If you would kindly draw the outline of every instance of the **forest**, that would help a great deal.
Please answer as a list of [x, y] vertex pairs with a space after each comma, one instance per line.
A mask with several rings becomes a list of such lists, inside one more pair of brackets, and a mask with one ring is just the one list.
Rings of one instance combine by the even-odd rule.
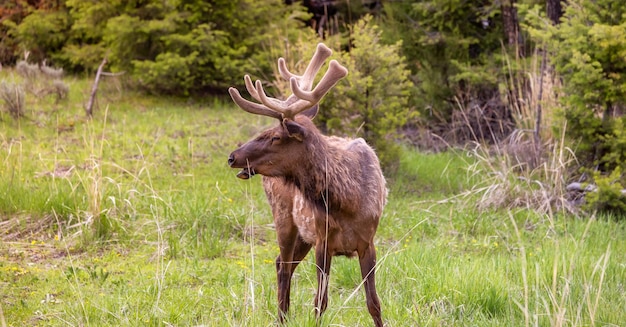
[[[302, 71], [321, 41], [349, 72], [322, 100], [314, 123], [324, 134], [364, 139], [377, 151], [390, 195], [375, 239], [379, 255], [376, 274], [386, 326], [560, 326], [619, 325], [625, 320], [626, 224], [626, 7], [621, 0], [214, 0], [13, 0], [0, 5], [0, 326], [232, 326], [274, 325], [276, 318], [276, 232], [259, 177], [241, 182], [225, 162], [230, 151], [268, 127], [271, 121], [238, 110], [227, 93], [229, 87], [245, 90], [243, 75], [250, 74], [272, 97], [289, 97], [290, 83], [282, 79], [276, 61], [281, 56], [294, 71]], [[320, 320], [323, 326], [371, 326], [356, 262], [336, 258], [331, 275], [328, 313]], [[288, 326], [320, 326], [312, 307], [316, 271], [311, 257], [295, 273]]]

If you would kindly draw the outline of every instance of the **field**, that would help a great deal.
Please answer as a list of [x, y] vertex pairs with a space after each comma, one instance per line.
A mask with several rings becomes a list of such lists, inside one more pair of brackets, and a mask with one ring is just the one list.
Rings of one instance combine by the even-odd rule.
[[[277, 317], [275, 259], [278, 252], [270, 212], [258, 176], [243, 182], [226, 163], [228, 153], [274, 121], [244, 113], [224, 99], [192, 100], [142, 96], [104, 83], [94, 118], [86, 119], [83, 110], [91, 84], [88, 80], [67, 78], [70, 89], [69, 99], [58, 102], [49, 97], [27, 97], [26, 117], [16, 120], [4, 112], [0, 118], [0, 326], [274, 326]], [[626, 220], [600, 215], [566, 215], [558, 211], [539, 212], [523, 207], [481, 209], [477, 205], [487, 193], [471, 192], [489, 181], [490, 172], [471, 151], [460, 150], [428, 155], [406, 146], [398, 173], [388, 177], [390, 196], [376, 239], [378, 254], [377, 283], [386, 326], [620, 326], [626, 321]], [[321, 320], [321, 326], [372, 326], [366, 306], [356, 259], [334, 258], [330, 281], [329, 308]], [[295, 273], [288, 326], [317, 326], [313, 306], [316, 277], [311, 254]], [[2, 77], [11, 80], [11, 74], [4, 71]]]

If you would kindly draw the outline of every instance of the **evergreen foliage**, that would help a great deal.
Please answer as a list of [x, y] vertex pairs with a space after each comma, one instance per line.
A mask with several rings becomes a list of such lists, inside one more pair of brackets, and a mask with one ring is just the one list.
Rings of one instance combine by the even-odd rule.
[[[20, 41], [23, 41], [30, 36], [17, 33], [16, 27], [22, 23], [24, 19], [38, 10], [42, 10], [41, 14], [62, 8], [64, 5], [64, 1], [54, 0], [35, 0], [23, 1], [3, 1], [0, 7], [0, 64], [7, 65], [13, 65], [22, 54], [24, 50], [28, 51], [33, 50], [20, 45]], [[57, 25], [54, 23], [55, 17], [46, 17], [40, 22], [31, 20], [28, 24], [42, 26], [49, 25], [44, 29], [49, 29], [51, 25]], [[55, 18], [65, 19], [63, 14]], [[22, 40], [16, 40], [19, 36]], [[58, 34], [53, 37], [59, 37]]]
[[68, 15], [62, 11], [50, 11], [38, 10], [24, 18], [22, 22], [18, 25], [11, 21], [4, 22], [5, 26], [9, 27], [9, 34], [13, 36], [20, 47], [19, 52], [30, 52], [29, 59], [39, 62], [53, 56], [61, 50], [67, 40], [67, 31], [70, 27], [70, 23]]
[[494, 65], [493, 56], [501, 52], [501, 42], [503, 35], [499, 7], [489, 1], [435, 0], [391, 2], [385, 3], [385, 13], [382, 24], [385, 40], [403, 40], [402, 48], [414, 77], [418, 81], [417, 85], [419, 96], [415, 98], [417, 106], [422, 113], [442, 121], [449, 121], [453, 112], [457, 107], [454, 97], [460, 93], [469, 94], [468, 98], [478, 98], [483, 93], [490, 93], [497, 88], [498, 66]]
[[[626, 202], [616, 185], [626, 185], [624, 176], [620, 172], [626, 171], [626, 132], [624, 134], [626, 106], [626, 29], [626, 8], [621, 0], [600, 0], [596, 1], [572, 0], [567, 3], [560, 24], [554, 26], [547, 23], [545, 18], [538, 8], [529, 9], [529, 32], [550, 51], [551, 63], [562, 78], [564, 90], [562, 99], [565, 117], [568, 125], [567, 133], [577, 144], [577, 156], [593, 180], [599, 187], [599, 192], [590, 197], [591, 205], [600, 208], [626, 208]], [[618, 200], [623, 204], [616, 204]]]
[[229, 1], [171, 0], [123, 1], [119, 0], [96, 2], [88, 0], [66, 0], [64, 7], [57, 10], [40, 9], [34, 11], [19, 24], [9, 21], [5, 25], [20, 47], [33, 53], [32, 59], [38, 63], [46, 59], [71, 71], [95, 70], [103, 57], [107, 57], [112, 71], [127, 71], [137, 85], [151, 92], [181, 95], [193, 93], [204, 93], [238, 83], [244, 73], [257, 72], [261, 75], [271, 73], [270, 65], [275, 59], [269, 57], [294, 35], [294, 31], [305, 30], [304, 21], [308, 15], [300, 5], [287, 6], [281, 0], [259, 1], [247, 0]]
[[406, 68], [405, 59], [400, 54], [401, 42], [391, 45], [382, 45], [380, 28], [371, 22], [371, 16], [366, 16], [351, 27], [352, 46], [348, 51], [341, 54], [340, 62], [348, 68], [349, 75], [341, 82], [325, 98], [319, 119], [332, 134], [340, 134], [363, 137], [376, 148], [382, 164], [387, 171], [395, 169], [399, 162], [399, 147], [394, 141], [400, 128], [417, 116], [417, 112], [408, 104], [413, 86], [409, 79], [410, 71]]

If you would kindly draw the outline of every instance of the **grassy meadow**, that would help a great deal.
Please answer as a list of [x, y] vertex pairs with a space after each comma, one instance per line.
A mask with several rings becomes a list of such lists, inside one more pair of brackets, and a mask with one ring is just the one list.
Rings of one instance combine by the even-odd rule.
[[[224, 99], [190, 100], [143, 96], [127, 91], [108, 79], [103, 82], [94, 118], [86, 120], [82, 105], [87, 102], [91, 81], [66, 77], [70, 92], [67, 101], [27, 94], [26, 116], [18, 120], [3, 112], [0, 117], [0, 326], [274, 326], [277, 318], [275, 260], [278, 252], [270, 211], [258, 176], [243, 182], [226, 163], [228, 153], [275, 121], [244, 113]], [[626, 220], [608, 216], [566, 215], [559, 211], [536, 211], [522, 206], [491, 209], [477, 205], [496, 193], [482, 192], [499, 172], [471, 151], [460, 150], [434, 154], [422, 153], [407, 147], [403, 151], [399, 172], [388, 178], [390, 197], [376, 237], [378, 253], [377, 284], [386, 326], [620, 326], [626, 321]], [[372, 322], [366, 308], [357, 259], [333, 258], [328, 309], [320, 326], [372, 326]], [[313, 305], [316, 278], [312, 254], [295, 272], [288, 326], [317, 326]], [[0, 76], [8, 82], [19, 79], [6, 69]]]

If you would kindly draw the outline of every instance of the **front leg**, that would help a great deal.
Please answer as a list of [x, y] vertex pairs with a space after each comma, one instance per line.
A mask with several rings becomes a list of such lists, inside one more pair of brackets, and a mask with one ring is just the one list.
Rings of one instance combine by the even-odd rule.
[[283, 230], [278, 232], [278, 242], [280, 250], [280, 253], [276, 260], [277, 282], [277, 296], [279, 313], [279, 322], [283, 322], [288, 311], [290, 302], [290, 290], [292, 274], [295, 268], [293, 259], [298, 238], [297, 230], [294, 227], [289, 230]]
[[[290, 292], [291, 280], [294, 272], [299, 263], [303, 260], [311, 249], [312, 245], [304, 242], [300, 236], [296, 235], [293, 246], [285, 246], [281, 247], [281, 253], [276, 260], [276, 264], [278, 287], [279, 322], [284, 322], [285, 317], [289, 309], [290, 301]], [[284, 244], [288, 242], [280, 242]]]
[[318, 285], [317, 292], [315, 299], [316, 316], [320, 317], [326, 309], [328, 300], [328, 288], [330, 269], [332, 256], [329, 254], [328, 247], [327, 241], [323, 240], [316, 243], [315, 252]]

